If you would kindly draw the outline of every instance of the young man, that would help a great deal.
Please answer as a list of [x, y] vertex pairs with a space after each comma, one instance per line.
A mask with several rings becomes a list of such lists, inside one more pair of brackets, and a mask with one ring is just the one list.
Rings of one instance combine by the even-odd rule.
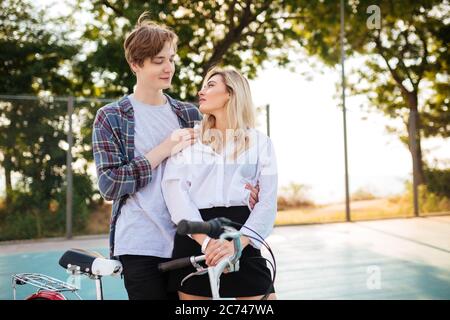
[[[176, 52], [177, 36], [167, 28], [147, 20], [143, 13], [134, 29], [127, 37], [124, 43], [125, 57], [136, 77], [136, 84], [134, 93], [99, 109], [94, 122], [93, 139], [93, 152], [97, 170], [99, 191], [104, 198], [113, 202], [110, 230], [110, 257], [122, 261], [124, 280], [129, 299], [161, 299], [176, 298], [176, 294], [170, 295], [167, 291], [167, 276], [156, 269], [159, 263], [170, 260], [176, 227], [172, 221], [162, 195], [161, 181], [166, 159], [171, 155], [194, 143], [197, 136], [193, 129], [194, 121], [201, 120], [201, 115], [194, 105], [176, 100], [163, 93], [163, 89], [169, 89], [175, 71], [174, 60]], [[247, 185], [252, 192], [251, 207], [257, 202], [257, 189]]]

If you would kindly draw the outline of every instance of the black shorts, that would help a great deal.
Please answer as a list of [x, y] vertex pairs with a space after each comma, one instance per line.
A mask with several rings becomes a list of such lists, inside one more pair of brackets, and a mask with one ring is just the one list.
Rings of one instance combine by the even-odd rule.
[[178, 296], [176, 291], [170, 292], [168, 290], [168, 275], [158, 270], [158, 264], [160, 263], [169, 261], [171, 259], [151, 256], [127, 255], [121, 255], [119, 258], [123, 266], [124, 283], [130, 300], [178, 300]]
[[[222, 274], [220, 280], [220, 288], [219, 293], [221, 297], [244, 297], [262, 295], [275, 292], [273, 287], [271, 273], [267, 266], [266, 261], [262, 258], [260, 250], [255, 248], [249, 244], [243, 249], [240, 261], [240, 266], [239, 271]], [[197, 270], [192, 266], [184, 268], [170, 271], [169, 278], [169, 291], [180, 291], [188, 294], [211, 297], [212, 296], [208, 274], [194, 276], [185, 281], [181, 287], [182, 278]], [[217, 207], [199, 210], [204, 221], [219, 217], [225, 217], [240, 224], [244, 224], [248, 218], [250, 211], [247, 206], [237, 206], [233, 207]], [[181, 236], [177, 234], [175, 237], [173, 253], [173, 259], [195, 255], [201, 255], [201, 246], [194, 240], [187, 236]]]

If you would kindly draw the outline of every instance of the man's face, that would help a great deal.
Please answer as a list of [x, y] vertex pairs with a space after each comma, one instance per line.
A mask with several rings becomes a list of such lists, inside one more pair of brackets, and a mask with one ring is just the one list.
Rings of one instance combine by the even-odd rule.
[[138, 84], [140, 82], [145, 83], [146, 87], [151, 87], [157, 90], [170, 88], [171, 84], [171, 81], [175, 71], [174, 59], [175, 57], [175, 50], [173, 44], [169, 42], [166, 42], [163, 48], [155, 57], [146, 59], [141, 67], [136, 64], [132, 64], [132, 68], [136, 75]]

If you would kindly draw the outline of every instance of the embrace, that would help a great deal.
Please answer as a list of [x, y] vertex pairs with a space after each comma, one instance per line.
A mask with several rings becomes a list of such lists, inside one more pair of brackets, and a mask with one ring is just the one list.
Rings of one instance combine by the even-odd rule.
[[[234, 248], [230, 242], [211, 239], [204, 234], [176, 235], [176, 225], [183, 219], [194, 221], [205, 221], [218, 217], [225, 217], [250, 228], [265, 238], [272, 232], [277, 208], [277, 166], [273, 145], [269, 137], [255, 129], [255, 111], [247, 78], [232, 68], [214, 68], [208, 71], [199, 92], [199, 108], [192, 104], [174, 99], [162, 91], [170, 88], [175, 71], [177, 36], [169, 28], [147, 20], [144, 13], [124, 42], [125, 57], [136, 78], [134, 92], [98, 110], [93, 127], [93, 150], [100, 192], [105, 199], [113, 202], [110, 230], [110, 256], [122, 262], [125, 287], [130, 299], [208, 299], [212, 296], [207, 275], [193, 277], [181, 284], [181, 280], [192, 271], [191, 267], [163, 273], [158, 270], [158, 264], [176, 258], [205, 253], [207, 266], [214, 266], [222, 259], [233, 254]], [[259, 299], [270, 289], [269, 299], [276, 299], [270, 271], [261, 257], [260, 245], [252, 239], [251, 232], [243, 228], [240, 270], [223, 274], [221, 278], [220, 296], [241, 299]]]

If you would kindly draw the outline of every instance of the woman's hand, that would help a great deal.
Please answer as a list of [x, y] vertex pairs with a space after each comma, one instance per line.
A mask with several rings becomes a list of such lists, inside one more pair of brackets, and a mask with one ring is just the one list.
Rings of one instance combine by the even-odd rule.
[[[205, 251], [205, 261], [208, 266], [216, 266], [219, 261], [224, 258], [231, 256], [235, 253], [234, 250], [234, 245], [232, 241], [223, 240], [223, 241], [215, 239], [211, 239], [208, 244]], [[245, 236], [241, 236], [240, 241], [241, 239], [242, 250], [249, 244], [249, 238]]]
[[223, 241], [215, 239], [211, 239], [205, 251], [206, 260], [205, 261], [208, 266], [216, 266], [218, 262], [222, 259], [234, 255], [234, 246], [232, 242], [225, 240]]

